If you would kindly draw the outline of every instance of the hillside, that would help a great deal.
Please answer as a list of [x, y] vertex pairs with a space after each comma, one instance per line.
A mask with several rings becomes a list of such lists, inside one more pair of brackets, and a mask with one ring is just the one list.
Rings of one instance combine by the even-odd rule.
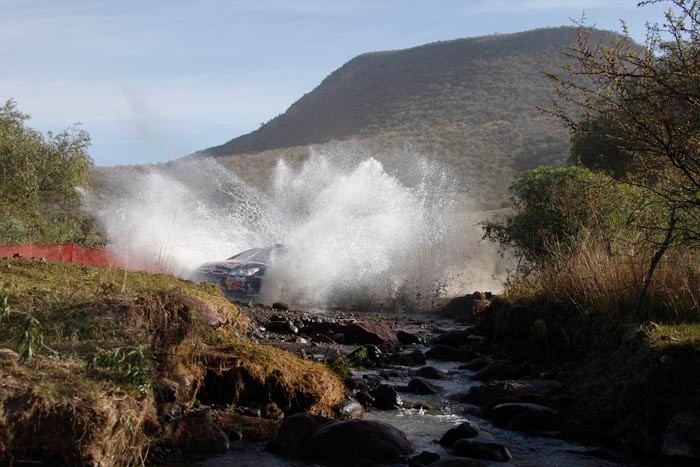
[[[219, 158], [245, 179], [257, 182], [279, 156], [300, 160], [308, 154], [308, 146], [333, 142], [332, 150], [376, 156], [390, 168], [397, 167], [406, 151], [425, 155], [444, 162], [460, 174], [465, 189], [488, 207], [496, 207], [506, 198], [505, 189], [515, 172], [545, 164], [560, 165], [567, 159], [569, 146], [568, 132], [559, 121], [540, 112], [537, 108], [547, 105], [554, 92], [543, 72], [554, 71], [567, 62], [561, 51], [577, 39], [578, 29], [571, 27], [558, 27], [511, 34], [443, 41], [403, 50], [367, 53], [354, 58], [326, 78], [320, 85], [293, 104], [285, 113], [274, 118], [255, 131], [198, 153]], [[593, 31], [593, 41], [605, 41], [613, 37], [613, 32]]]

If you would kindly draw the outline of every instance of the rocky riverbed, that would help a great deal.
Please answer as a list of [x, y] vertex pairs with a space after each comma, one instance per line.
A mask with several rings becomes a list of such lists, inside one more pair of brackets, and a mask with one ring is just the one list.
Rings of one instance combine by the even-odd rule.
[[324, 361], [345, 375], [349, 398], [334, 415], [345, 420], [337, 421], [301, 413], [283, 415], [252, 403], [239, 402], [239, 411], [266, 420], [264, 429], [230, 433], [234, 440], [224, 455], [197, 462], [189, 461], [181, 465], [225, 466], [302, 466], [319, 464], [370, 464], [379, 463], [443, 466], [515, 465], [520, 466], [595, 466], [674, 465], [666, 461], [656, 464], [603, 447], [587, 446], [566, 440], [565, 412], [569, 397], [562, 382], [567, 376], [568, 368], [519, 364], [505, 358], [474, 327], [434, 316], [366, 313], [342, 311], [296, 312], [281, 303], [273, 307], [255, 306], [242, 307], [251, 320], [250, 338], [270, 344], [311, 360]]

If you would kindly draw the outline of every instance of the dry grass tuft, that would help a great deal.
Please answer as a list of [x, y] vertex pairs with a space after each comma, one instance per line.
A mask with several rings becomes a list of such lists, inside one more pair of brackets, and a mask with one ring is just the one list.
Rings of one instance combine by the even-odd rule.
[[[648, 270], [652, 252], [631, 250], [610, 254], [605, 246], [588, 238], [575, 254], [556, 250], [551, 261], [537, 266], [537, 270], [526, 276], [516, 278], [506, 290], [506, 298], [511, 301], [542, 302], [574, 310], [583, 315], [607, 315], [621, 318], [630, 317], [635, 308], [643, 282], [644, 277]], [[642, 318], [662, 322], [673, 323], [700, 322], [700, 257], [695, 253], [677, 250], [666, 254], [656, 270], [646, 299]]]

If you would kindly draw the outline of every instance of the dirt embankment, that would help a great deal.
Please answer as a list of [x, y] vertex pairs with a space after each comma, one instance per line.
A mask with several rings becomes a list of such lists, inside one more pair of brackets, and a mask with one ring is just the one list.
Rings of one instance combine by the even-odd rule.
[[[249, 320], [241, 310], [226, 300], [215, 287], [179, 280], [171, 276], [98, 269], [26, 260], [1, 260], [0, 273], [0, 463], [49, 460], [74, 465], [133, 465], [145, 462], [148, 456], [155, 458], [186, 452], [212, 453], [227, 446], [230, 436], [254, 438], [256, 432], [274, 429], [276, 414], [301, 410], [330, 415], [334, 406], [344, 400], [346, 390], [337, 376], [324, 365], [309, 362], [274, 348], [249, 342], [247, 335]], [[260, 407], [271, 415], [267, 421], [254, 423], [237, 409], [240, 404]]]

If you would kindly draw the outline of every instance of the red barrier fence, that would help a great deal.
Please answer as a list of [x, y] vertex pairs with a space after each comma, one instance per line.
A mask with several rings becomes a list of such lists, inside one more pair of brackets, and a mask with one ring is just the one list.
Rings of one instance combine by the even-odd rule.
[[25, 245], [0, 245], [0, 257], [11, 257], [18, 255], [24, 258], [41, 258], [51, 261], [101, 267], [123, 267], [123, 263], [119, 260], [115, 254], [107, 250], [82, 246], [72, 243], [66, 244], [51, 244], [37, 245], [33, 244]]

